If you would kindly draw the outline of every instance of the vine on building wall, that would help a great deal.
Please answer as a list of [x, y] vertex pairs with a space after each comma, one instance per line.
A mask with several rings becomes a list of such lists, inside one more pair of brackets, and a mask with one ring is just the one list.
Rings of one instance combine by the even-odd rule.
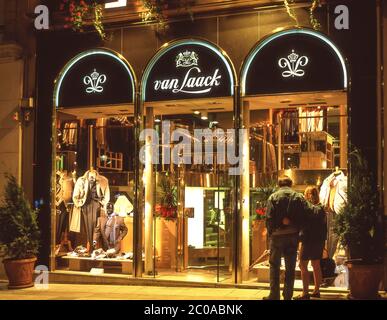
[[65, 28], [71, 28], [75, 31], [82, 32], [84, 31], [85, 22], [86, 18], [91, 17], [93, 25], [96, 30], [102, 39], [106, 39], [106, 35], [104, 27], [102, 20], [104, 7], [95, 0], [62, 0], [60, 6], [60, 10], [67, 12]]
[[288, 14], [295, 22], [297, 27], [299, 26], [299, 24], [297, 16], [294, 9], [291, 5], [295, 3], [293, 2], [296, 0], [284, 0], [284, 5], [286, 10]]
[[318, 20], [314, 15], [315, 10], [320, 6], [320, 0], [312, 0], [312, 3], [310, 9], [309, 8], [310, 14], [310, 22], [314, 30], [319, 30], [321, 29], [321, 25]]
[[[309, 7], [310, 23], [311, 25], [314, 30], [319, 30], [321, 29], [321, 25], [317, 18], [315, 16], [315, 11], [321, 4], [320, 0], [310, 0], [311, 4], [310, 9]], [[297, 27], [299, 26], [299, 23], [297, 15], [293, 7], [295, 0], [284, 0], [284, 5], [286, 10], [288, 14], [295, 22]]]
[[[169, 3], [172, 2], [176, 3], [176, 1], [160, 0], [142, 0], [142, 3], [144, 10], [140, 15], [143, 22], [153, 22], [157, 24], [159, 30], [164, 31], [168, 29], [167, 18], [168, 20], [167, 10], [170, 8]], [[193, 19], [193, 13], [191, 7], [192, 0], [181, 0], [177, 1], [178, 5], [178, 10], [185, 10], [189, 15], [192, 21]]]

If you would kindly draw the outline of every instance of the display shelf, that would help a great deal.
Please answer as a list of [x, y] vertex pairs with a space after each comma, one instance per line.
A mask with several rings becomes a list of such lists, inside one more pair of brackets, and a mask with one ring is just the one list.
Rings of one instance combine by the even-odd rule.
[[122, 171], [123, 169], [123, 155], [122, 153], [114, 152], [107, 151], [101, 148], [98, 149], [97, 166], [98, 168], [103, 169], [118, 171]]

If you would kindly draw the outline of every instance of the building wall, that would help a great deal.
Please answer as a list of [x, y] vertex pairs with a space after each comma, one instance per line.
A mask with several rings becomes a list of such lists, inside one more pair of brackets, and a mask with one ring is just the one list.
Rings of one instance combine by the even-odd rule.
[[[28, 199], [32, 202], [33, 160], [34, 132], [33, 123], [22, 126], [23, 135], [19, 129], [19, 123], [13, 119], [15, 112], [19, 111], [23, 98], [33, 97], [35, 85], [34, 81], [35, 75], [34, 65], [35, 53], [33, 30], [31, 21], [28, 17], [37, 3], [37, 0], [16, 0], [10, 1], [0, 0], [0, 198], [3, 193], [4, 182], [3, 173], [14, 174], [21, 181]], [[4, 277], [4, 275], [0, 256], [0, 278]]]
[[[11, 174], [18, 177], [20, 171], [18, 166], [19, 154], [19, 127], [17, 122], [13, 120], [13, 115], [18, 109], [19, 104], [22, 97], [23, 63], [21, 56], [21, 48], [14, 44], [5, 45], [0, 43], [0, 201], [2, 197], [5, 183], [4, 174]], [[5, 277], [2, 263], [1, 262], [2, 258], [0, 256], [0, 279]]]

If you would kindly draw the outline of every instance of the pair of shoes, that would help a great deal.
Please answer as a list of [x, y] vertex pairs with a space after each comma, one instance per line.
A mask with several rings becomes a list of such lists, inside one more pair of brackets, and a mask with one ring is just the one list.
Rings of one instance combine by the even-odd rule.
[[311, 295], [307, 294], [306, 295], [302, 294], [302, 295], [297, 296], [292, 299], [296, 300], [310, 300]]
[[317, 292], [312, 293], [311, 292], [310, 297], [315, 298], [320, 298], [320, 292], [319, 291]]

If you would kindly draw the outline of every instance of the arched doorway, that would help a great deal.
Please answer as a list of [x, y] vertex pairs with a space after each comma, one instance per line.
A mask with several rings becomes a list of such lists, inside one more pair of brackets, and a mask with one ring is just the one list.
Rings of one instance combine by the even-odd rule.
[[[247, 281], [268, 281], [268, 265], [255, 263], [267, 247], [264, 225], [265, 204], [267, 197], [275, 188], [277, 177], [286, 174], [292, 178], [296, 191], [303, 192], [308, 185], [327, 186], [330, 191], [329, 183], [337, 178], [346, 184], [347, 166], [349, 119], [348, 93], [349, 79], [345, 60], [339, 49], [326, 35], [312, 30], [299, 28], [282, 31], [268, 36], [255, 45], [245, 60], [240, 73], [241, 91], [241, 121], [244, 127], [250, 131], [242, 143], [249, 152], [250, 167], [249, 174], [242, 178], [241, 187], [242, 201], [249, 204], [243, 207], [245, 218], [249, 217], [252, 221], [249, 233], [243, 235], [245, 245], [249, 243], [249, 250], [243, 251], [248, 258], [251, 267], [255, 265], [249, 275], [246, 269], [243, 278]], [[339, 208], [333, 202], [334, 197], [321, 195], [321, 200], [325, 206], [331, 207], [327, 222], [329, 228], [327, 245], [329, 257], [337, 257], [338, 264], [342, 262], [341, 252], [337, 251], [337, 240], [332, 231], [332, 220]]]
[[166, 279], [177, 279], [206, 282], [231, 281], [233, 249], [233, 236], [234, 178], [228, 174], [228, 166], [224, 158], [227, 141], [226, 130], [234, 128], [233, 112], [236, 75], [233, 65], [224, 51], [213, 43], [200, 39], [181, 39], [162, 46], [148, 64], [143, 74], [141, 85], [141, 110], [148, 133], [142, 136], [145, 143], [144, 172], [144, 228], [145, 274]]
[[[52, 146], [51, 207], [51, 233], [52, 237], [51, 256], [51, 270], [59, 269], [90, 272], [94, 267], [107, 273], [133, 274], [133, 226], [135, 199], [135, 188], [134, 179], [136, 170], [134, 109], [136, 88], [136, 77], [131, 66], [122, 55], [106, 48], [97, 48], [80, 53], [66, 64], [56, 79], [53, 97]], [[108, 211], [111, 203], [113, 212]]]

